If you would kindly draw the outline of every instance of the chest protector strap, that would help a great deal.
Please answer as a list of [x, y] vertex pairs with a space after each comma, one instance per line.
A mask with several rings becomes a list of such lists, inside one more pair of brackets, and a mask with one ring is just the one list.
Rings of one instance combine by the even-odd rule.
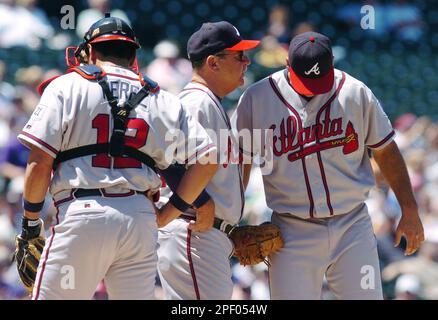
[[106, 153], [113, 157], [127, 156], [140, 161], [155, 171], [155, 162], [151, 157], [144, 153], [139, 151], [135, 148], [125, 145], [125, 136], [127, 121], [130, 113], [144, 98], [148, 96], [150, 92], [156, 92], [160, 89], [157, 83], [146, 77], [139, 77], [143, 87], [120, 106], [118, 106], [118, 101], [113, 95], [106, 80], [106, 73], [96, 65], [85, 65], [72, 68], [67, 72], [76, 72], [84, 78], [91, 81], [97, 81], [101, 87], [106, 98], [111, 108], [111, 113], [113, 117], [113, 129], [110, 142], [83, 146], [60, 152], [54, 162], [54, 169], [61, 162], [80, 157], [95, 154]]

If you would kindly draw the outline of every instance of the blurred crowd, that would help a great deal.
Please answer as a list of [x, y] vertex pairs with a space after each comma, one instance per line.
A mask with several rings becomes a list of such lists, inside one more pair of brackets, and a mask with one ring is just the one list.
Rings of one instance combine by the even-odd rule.
[[[376, 186], [370, 193], [367, 202], [375, 230], [380, 258], [385, 299], [438, 299], [438, 130], [437, 113], [427, 117], [420, 114], [406, 113], [390, 118], [397, 132], [396, 140], [406, 161], [424, 226], [426, 239], [418, 253], [408, 257], [403, 254], [404, 247], [393, 247], [395, 227], [400, 217], [400, 209], [394, 196], [375, 165]], [[21, 195], [28, 152], [16, 139], [17, 132], [21, 129], [38, 102], [39, 96], [36, 88], [42, 81], [64, 72], [64, 66], [55, 68], [38, 65], [22, 66], [11, 73], [6, 62], [0, 57], [0, 299], [28, 299], [27, 295], [18, 278], [15, 263], [11, 261], [15, 236], [21, 230]], [[109, 0], [88, 0], [89, 7], [78, 13], [76, 34], [66, 34], [54, 26], [47, 15], [38, 5], [37, 0], [0, 0], [0, 49], [19, 47], [35, 50], [45, 41], [56, 49], [77, 42], [91, 23], [103, 16], [104, 12], [110, 11]], [[246, 78], [246, 86], [283, 66], [287, 55], [287, 47], [291, 38], [298, 33], [317, 29], [312, 21], [291, 23], [292, 13], [289, 6], [280, 4], [272, 7], [262, 30], [256, 32], [257, 39], [262, 39], [262, 44], [252, 57], [253, 64], [249, 66]], [[333, 15], [351, 28], [350, 36], [354, 38], [355, 31], [360, 23], [360, 5], [371, 4], [387, 11], [378, 11], [376, 32], [369, 36], [384, 38], [394, 34], [397, 40], [411, 43], [421, 41], [424, 31], [424, 24], [420, 9], [406, 1], [398, 0], [383, 4], [377, 1], [358, 2], [340, 7]], [[150, 48], [151, 57], [142, 66], [142, 71], [158, 82], [161, 87], [173, 93], [178, 93], [191, 78], [191, 64], [185, 57], [185, 44], [169, 38], [163, 39]], [[264, 263], [253, 267], [243, 267], [231, 259], [234, 285], [233, 299], [269, 299], [268, 268]], [[270, 219], [271, 211], [266, 206], [260, 172], [255, 167], [246, 195], [246, 205], [243, 223], [248, 224], [258, 224]], [[55, 210], [49, 200], [43, 210], [43, 217], [48, 234]], [[244, 87], [231, 94], [224, 104], [231, 114]], [[335, 62], [346, 59], [345, 48], [334, 45]], [[105, 286], [102, 282], [96, 290], [95, 299], [106, 299]], [[122, 10], [112, 10], [113, 15], [129, 20], [128, 15]], [[156, 296], [159, 300], [163, 297], [157, 276]], [[326, 286], [322, 295], [326, 299], [333, 299], [329, 290]]]

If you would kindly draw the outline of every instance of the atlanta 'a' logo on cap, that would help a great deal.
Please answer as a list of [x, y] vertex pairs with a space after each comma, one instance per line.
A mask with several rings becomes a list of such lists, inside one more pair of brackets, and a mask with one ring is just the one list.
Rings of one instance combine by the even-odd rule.
[[307, 75], [308, 75], [313, 72], [315, 75], [319, 75], [320, 74], [319, 65], [318, 67], [318, 62], [309, 70], [304, 72], [306, 76]]

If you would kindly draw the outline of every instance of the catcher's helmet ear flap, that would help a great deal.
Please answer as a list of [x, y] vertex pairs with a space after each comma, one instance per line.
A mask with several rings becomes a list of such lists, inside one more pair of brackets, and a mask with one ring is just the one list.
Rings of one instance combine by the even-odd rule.
[[88, 60], [88, 56], [89, 54], [87, 44], [86, 42], [81, 42], [78, 47], [77, 46], [74, 52], [74, 55], [80, 64], [81, 63], [87, 63], [89, 62], [84, 59]]
[[110, 17], [108, 13], [104, 16], [106, 17], [99, 20], [93, 24], [85, 34], [84, 39], [85, 44], [91, 43], [95, 43], [105, 41], [126, 41], [133, 44], [137, 49], [141, 47], [140, 46], [133, 30], [128, 23], [121, 19], [116, 17]]

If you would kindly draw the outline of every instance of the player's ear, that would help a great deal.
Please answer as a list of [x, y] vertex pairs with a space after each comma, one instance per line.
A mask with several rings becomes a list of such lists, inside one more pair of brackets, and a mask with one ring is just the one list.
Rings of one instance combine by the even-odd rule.
[[290, 59], [286, 58], [286, 65], [289, 66], [290, 66], [289, 60]]
[[216, 71], [220, 68], [219, 67], [216, 56], [212, 55], [209, 55], [206, 60], [206, 65], [212, 70]]

